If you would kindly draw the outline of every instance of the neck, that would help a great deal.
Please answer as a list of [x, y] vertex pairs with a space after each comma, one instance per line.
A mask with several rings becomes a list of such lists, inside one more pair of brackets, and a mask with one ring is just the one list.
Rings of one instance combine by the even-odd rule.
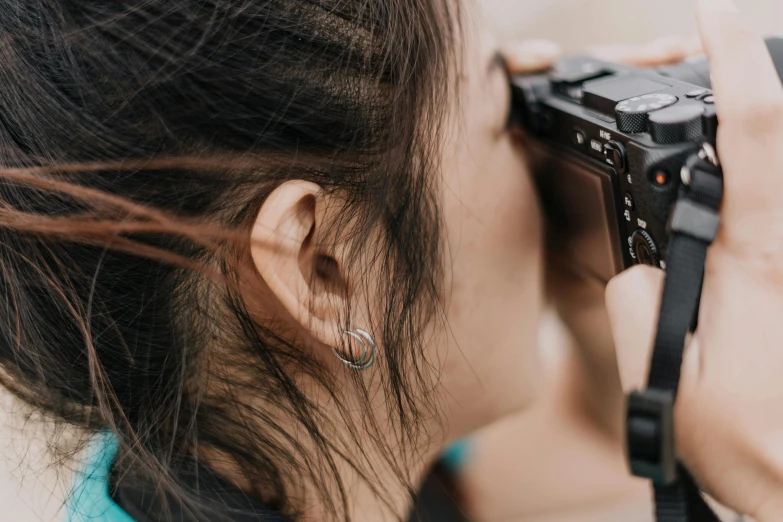
[[[318, 522], [347, 519], [366, 522], [406, 521], [412, 506], [413, 494], [422, 483], [428, 471], [442, 448], [440, 425], [419, 426], [415, 440], [401, 436], [401, 431], [392, 414], [376, 415], [389, 410], [386, 404], [348, 403], [338, 407], [331, 399], [313, 401], [321, 407], [315, 421], [321, 431], [319, 435], [328, 441], [330, 464], [324, 453], [324, 445], [317, 445], [307, 429], [291, 420], [289, 426], [285, 421], [281, 422], [283, 430], [292, 439], [279, 441], [282, 445], [297, 449], [291, 452], [299, 462], [279, 462], [283, 472], [295, 470], [313, 470], [322, 487], [308, 479], [287, 485], [290, 507], [302, 522]], [[240, 488], [262, 499], [269, 498], [269, 492], [250, 481], [230, 457], [219, 452], [213, 452], [202, 446], [199, 451], [200, 456], [214, 471]], [[370, 410], [374, 415], [371, 423], [367, 420]], [[368, 396], [365, 389], [361, 395], [357, 392], [355, 396]]]
[[[413, 495], [422, 483], [442, 448], [439, 436], [427, 437], [428, 433], [439, 433], [435, 427], [419, 430], [420, 436], [416, 442], [406, 441], [400, 436], [398, 424], [388, 417], [385, 422], [377, 421], [376, 425], [368, 428], [361, 420], [352, 429], [347, 422], [341, 424], [333, 440], [349, 441], [333, 453], [337, 468], [337, 475], [345, 493], [345, 507], [350, 520], [372, 522], [407, 521], [412, 506]], [[315, 499], [312, 504], [305, 506], [303, 519], [309, 522], [330, 520], [333, 516], [328, 509], [329, 503], [341, 510], [342, 504], [341, 497], [336, 487], [329, 498], [325, 499], [311, 491], [305, 498]], [[372, 412], [386, 411], [386, 405], [374, 405]], [[364, 411], [357, 407], [350, 410], [355, 412]], [[348, 458], [340, 458], [336, 453], [341, 453]]]
[[[377, 466], [369, 480], [363, 478], [349, 466], [344, 466], [340, 474], [346, 492], [347, 508], [350, 520], [372, 522], [395, 522], [407, 520], [412, 507], [413, 493], [423, 481], [430, 466], [432, 458], [410, 466], [414, 469], [406, 469], [406, 476], [401, 479], [397, 471], [389, 466]], [[305, 519], [311, 522], [329, 520], [324, 511], [326, 506], [320, 504], [306, 514]]]

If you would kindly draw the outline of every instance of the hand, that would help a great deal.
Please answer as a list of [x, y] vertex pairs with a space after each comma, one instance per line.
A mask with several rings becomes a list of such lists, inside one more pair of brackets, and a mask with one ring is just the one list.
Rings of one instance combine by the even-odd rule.
[[[597, 46], [588, 50], [588, 54], [604, 61], [619, 63], [640, 67], [654, 67], [679, 62], [702, 51], [701, 40], [697, 37], [670, 36], [642, 44], [614, 44]], [[503, 51], [509, 71], [513, 75], [531, 73], [547, 69], [561, 56], [562, 50], [557, 43], [546, 40], [528, 40], [512, 43], [504, 46]]]
[[656, 67], [680, 62], [691, 56], [704, 52], [701, 40], [698, 36], [685, 37], [681, 36], [669, 36], [643, 44], [613, 44], [594, 47], [589, 54], [606, 62], [621, 63], [638, 67]]
[[[760, 521], [782, 520], [783, 516], [783, 146], [783, 87], [761, 38], [750, 29], [731, 0], [700, 0], [700, 25], [705, 48], [710, 59], [719, 120], [718, 147], [724, 171], [725, 187], [721, 232], [708, 254], [698, 330], [686, 349], [679, 394], [675, 408], [675, 435], [679, 455], [705, 489], [721, 502]], [[664, 274], [654, 270], [638, 267], [612, 280], [606, 295], [625, 388], [640, 388], [645, 378]]]
[[[616, 361], [604, 299], [604, 285], [596, 281], [584, 279], [581, 275], [572, 273], [556, 259], [547, 259], [547, 293], [552, 299], [562, 320], [573, 335], [578, 346], [579, 361], [585, 385], [578, 390], [578, 401], [600, 432], [620, 444], [624, 427], [620, 414], [624, 406], [624, 400], [618, 375]], [[601, 46], [588, 50], [587, 54], [605, 61], [643, 67], [653, 67], [681, 61], [689, 56], [702, 52], [700, 40], [694, 37], [672, 36], [643, 44], [618, 44]], [[532, 73], [549, 68], [561, 55], [560, 45], [546, 40], [531, 40], [512, 43], [504, 47], [503, 52], [511, 75]]]

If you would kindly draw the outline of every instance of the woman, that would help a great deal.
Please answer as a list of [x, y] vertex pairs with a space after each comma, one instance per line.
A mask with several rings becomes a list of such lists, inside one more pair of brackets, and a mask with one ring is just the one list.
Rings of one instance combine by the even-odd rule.
[[[70, 1], [3, 4], [2, 96], [2, 274], [5, 293], [0, 351], [4, 384], [30, 403], [60, 419], [112, 435], [97, 439], [90, 466], [71, 499], [70, 520], [391, 520], [403, 518], [428, 460], [447, 442], [532, 403], [537, 393], [536, 332], [543, 297], [539, 211], [521, 151], [507, 130], [508, 90], [504, 65], [493, 42], [472, 24], [471, 6], [447, 2], [154, 1], [130, 5]], [[748, 482], [761, 472], [746, 458]]]
[[77, 1], [3, 5], [3, 119], [4, 283], [2, 357], [5, 384], [32, 404], [90, 430], [110, 430], [118, 446], [116, 456], [99, 449], [117, 509], [91, 506], [90, 484], [74, 491], [70, 510], [73, 521], [117, 512], [144, 521], [182, 512], [202, 520], [239, 519], [241, 512], [276, 513], [289, 519], [395, 519], [405, 516], [416, 484], [444, 443], [530, 403], [536, 395], [537, 363], [534, 351], [542, 280], [539, 210], [522, 155], [507, 130], [510, 87], [495, 44], [473, 25], [472, 7], [444, 1], [246, 2], [242, 1], [114, 3]]

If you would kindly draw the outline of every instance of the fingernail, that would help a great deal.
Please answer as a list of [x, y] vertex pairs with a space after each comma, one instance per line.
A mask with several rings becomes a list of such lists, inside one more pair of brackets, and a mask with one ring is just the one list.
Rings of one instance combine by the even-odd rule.
[[700, 4], [702, 9], [706, 11], [719, 12], [723, 12], [738, 13], [739, 9], [735, 1], [736, 0], [701, 0]]

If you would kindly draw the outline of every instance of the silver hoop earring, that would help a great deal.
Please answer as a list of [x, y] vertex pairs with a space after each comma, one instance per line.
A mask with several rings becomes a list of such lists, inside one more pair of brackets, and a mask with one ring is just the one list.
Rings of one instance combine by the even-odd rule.
[[363, 350], [362, 355], [356, 360], [351, 360], [347, 358], [336, 349], [332, 349], [337, 358], [345, 365], [354, 370], [361, 371], [368, 369], [374, 364], [376, 358], [377, 346], [372, 336], [366, 331], [358, 328], [354, 330], [346, 330], [343, 334], [354, 338], [361, 343]]

